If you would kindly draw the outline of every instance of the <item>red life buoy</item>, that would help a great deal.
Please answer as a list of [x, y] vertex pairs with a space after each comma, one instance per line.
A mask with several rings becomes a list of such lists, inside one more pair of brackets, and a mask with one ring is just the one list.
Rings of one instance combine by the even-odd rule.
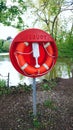
[[[31, 59], [32, 56], [33, 58], [32, 53], [32, 45], [31, 47], [32, 43], [25, 42], [23, 43], [19, 43], [16, 48], [15, 55], [16, 59], [21, 70], [23, 71], [24, 75], [29, 76], [35, 77], [38, 76], [36, 77], [43, 75], [47, 73], [47, 71], [49, 71], [54, 64], [54, 52], [52, 51], [54, 51], [52, 46], [51, 43], [47, 42], [49, 43], [43, 43], [43, 47], [44, 53], [46, 57], [45, 56], [45, 61], [44, 59], [42, 63], [42, 60], [40, 63], [38, 58], [38, 61], [40, 65], [40, 67], [36, 68], [34, 65], [35, 59], [33, 59], [35, 58]], [[26, 56], [29, 56], [30, 58], [28, 60], [30, 59], [31, 60], [33, 60], [33, 65], [31, 62], [27, 61], [27, 59], [28, 57]], [[41, 42], [39, 45], [41, 49]], [[42, 58], [42, 55], [41, 56]]]
[[46, 73], [52, 69], [56, 62], [58, 55], [58, 53], [55, 41], [54, 40], [51, 36], [51, 35], [42, 30], [38, 29], [31, 28], [31, 29], [24, 30], [17, 35], [12, 42], [12, 43], [10, 47], [10, 59], [13, 65], [18, 72], [25, 76], [32, 77], [38, 77], [46, 74]]

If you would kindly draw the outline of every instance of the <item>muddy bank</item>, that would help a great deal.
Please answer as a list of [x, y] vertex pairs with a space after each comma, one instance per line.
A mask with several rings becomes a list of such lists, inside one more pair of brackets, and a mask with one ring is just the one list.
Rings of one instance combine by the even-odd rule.
[[[37, 84], [37, 117], [34, 121], [33, 119], [32, 108], [32, 91], [28, 93], [21, 91], [23, 92], [14, 93], [7, 95], [0, 96], [0, 130], [73, 130], [73, 80], [72, 78], [68, 79], [64, 79], [58, 78], [57, 80], [56, 78], [56, 83], [52, 90], [43, 90], [40, 88], [40, 84]], [[49, 82], [47, 81], [45, 81], [45, 83], [48, 82], [48, 86], [49, 84]], [[49, 106], [49, 100], [51, 101]]]

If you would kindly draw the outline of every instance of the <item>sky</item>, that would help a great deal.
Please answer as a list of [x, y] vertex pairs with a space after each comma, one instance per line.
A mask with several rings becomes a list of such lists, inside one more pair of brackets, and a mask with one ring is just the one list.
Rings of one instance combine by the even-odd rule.
[[2, 39], [6, 40], [8, 36], [11, 36], [13, 38], [18, 34], [18, 30], [12, 27], [2, 26], [4, 25], [0, 24], [0, 39]]

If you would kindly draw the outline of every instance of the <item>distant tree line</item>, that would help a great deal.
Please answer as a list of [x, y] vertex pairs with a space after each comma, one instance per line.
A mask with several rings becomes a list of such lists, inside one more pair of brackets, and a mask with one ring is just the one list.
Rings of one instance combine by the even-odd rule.
[[6, 40], [2, 39], [0, 39], [0, 53], [3, 52], [9, 52], [9, 47], [12, 39], [9, 35], [9, 38], [8, 36]]

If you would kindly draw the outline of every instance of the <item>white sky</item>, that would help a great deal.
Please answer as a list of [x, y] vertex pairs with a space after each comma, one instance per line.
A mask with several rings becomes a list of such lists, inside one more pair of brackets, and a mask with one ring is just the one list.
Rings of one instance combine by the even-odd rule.
[[7, 39], [8, 36], [11, 36], [13, 39], [18, 33], [17, 29], [16, 29], [12, 27], [2, 26], [4, 25], [0, 24], [0, 39]]

